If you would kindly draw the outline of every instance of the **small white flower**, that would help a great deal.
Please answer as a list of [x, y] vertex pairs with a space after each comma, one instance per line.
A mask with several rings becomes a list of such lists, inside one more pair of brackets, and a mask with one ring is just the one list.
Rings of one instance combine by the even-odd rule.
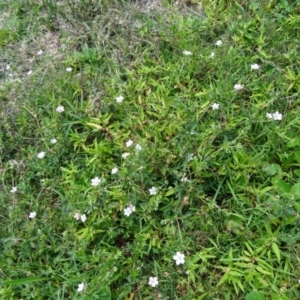
[[80, 217], [81, 221], [84, 222], [85, 222], [87, 218], [85, 214], [82, 214]]
[[64, 107], [65, 106], [60, 106], [62, 105], [58, 106], [56, 110], [57, 112], [61, 113], [65, 110]]
[[222, 41], [220, 40], [219, 40], [214, 44], [219, 47], [222, 45]]
[[298, 281], [299, 285], [300, 283], [300, 278]]
[[124, 212], [125, 216], [129, 217], [132, 212], [130, 208], [128, 207], [124, 209]]
[[184, 176], [184, 177], [181, 178], [181, 182], [187, 182], [188, 180], [188, 178]]
[[282, 120], [283, 116], [282, 114], [277, 111], [276, 112], [272, 114], [273, 113], [266, 113], [266, 117], [270, 119], [277, 120]]
[[251, 64], [251, 70], [258, 70], [260, 67], [260, 65], [256, 63], [255, 64]]
[[214, 58], [215, 54], [216, 53], [212, 52], [209, 57], [212, 58]]
[[98, 186], [100, 184], [101, 180], [99, 177], [94, 177], [96, 178], [91, 179], [91, 185], [94, 186]]
[[36, 212], [32, 212], [29, 214], [29, 218], [34, 219], [36, 216]]
[[245, 86], [239, 83], [238, 83], [234, 85], [234, 89], [237, 90], [242, 90], [244, 87]]
[[184, 264], [185, 255], [179, 252], [176, 252], [176, 255], [173, 256], [173, 258], [176, 262], [176, 265], [183, 264]]
[[138, 143], [135, 147], [135, 148], [137, 151], [141, 151], [142, 149], [141, 145], [139, 144]]
[[77, 290], [78, 292], [82, 292], [85, 288], [85, 284], [84, 283], [80, 283], [78, 286]]
[[134, 211], [135, 213], [136, 209], [135, 206], [131, 204], [130, 203], [129, 207], [133, 213]]
[[72, 70], [72, 68], [71, 67], [67, 67], [66, 70], [67, 72], [71, 72]]
[[130, 155], [128, 154], [130, 153], [126, 152], [121, 155], [123, 159], [125, 159]]
[[54, 138], [50, 140], [50, 143], [53, 144], [57, 143], [57, 139]]
[[10, 65], [8, 63], [8, 66], [7, 64], [5, 69], [8, 70], [10, 69]]
[[27, 75], [31, 75], [32, 74], [32, 70], [29, 70], [27, 73]]
[[276, 120], [282, 120], [282, 116], [283, 118], [282, 114], [277, 111], [273, 114], [273, 119]]
[[194, 154], [193, 153], [189, 153], [187, 156], [187, 160], [188, 162], [194, 159]]
[[192, 55], [192, 52], [185, 50], [181, 53], [183, 54], [189, 56], [187, 55]]
[[126, 147], [131, 147], [133, 145], [133, 141], [132, 140], [128, 140], [126, 143]]
[[16, 193], [17, 191], [17, 187], [12, 187], [12, 190], [11, 188], [10, 193]]
[[219, 109], [219, 104], [217, 103], [213, 103], [211, 106], [212, 109], [215, 110]]
[[122, 96], [118, 96], [116, 99], [117, 104], [118, 103], [122, 103], [124, 99], [124, 97]]
[[43, 151], [39, 153], [38, 152], [37, 156], [39, 159], [43, 159], [44, 158], [46, 153]]
[[74, 214], [74, 218], [77, 220], [80, 220], [81, 216], [78, 212]]
[[157, 191], [158, 190], [154, 187], [150, 188], [149, 191], [150, 195], [156, 195]]
[[150, 286], [155, 287], [158, 285], [158, 278], [156, 277], [150, 277], [148, 283]]
[[40, 50], [37, 52], [37, 55], [41, 55], [43, 52], [44, 51]]
[[111, 170], [111, 174], [116, 174], [118, 172], [118, 168], [116, 167], [115, 167]]
[[127, 208], [124, 209], [124, 212], [125, 216], [129, 217], [132, 213], [136, 211], [135, 205], [134, 207], [131, 203]]

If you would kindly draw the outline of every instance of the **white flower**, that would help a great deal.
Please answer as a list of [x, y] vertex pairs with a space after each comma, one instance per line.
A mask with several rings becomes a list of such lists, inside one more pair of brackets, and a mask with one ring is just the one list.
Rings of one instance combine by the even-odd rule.
[[209, 57], [212, 58], [214, 58], [215, 54], [216, 53], [212, 52]]
[[127, 208], [124, 209], [124, 212], [125, 216], [129, 217], [131, 214], [132, 213], [136, 211], [135, 205], [134, 207], [131, 203]]
[[94, 177], [96, 178], [91, 179], [91, 185], [94, 186], [98, 186], [100, 184], [101, 180], [99, 177]]
[[43, 151], [39, 153], [38, 152], [37, 156], [39, 159], [43, 159], [46, 153]]
[[53, 144], [57, 143], [57, 139], [54, 138], [50, 140], [50, 143]]
[[85, 214], [82, 214], [80, 217], [81, 221], [84, 222], [85, 222], [87, 218]]
[[260, 65], [256, 63], [255, 64], [251, 64], [251, 70], [258, 70], [260, 67]]
[[282, 114], [277, 111], [273, 114], [273, 119], [276, 120], [282, 120], [282, 116], [283, 118]]
[[135, 147], [135, 148], [137, 151], [141, 151], [142, 149], [141, 145], [139, 144], [138, 143]]
[[185, 50], [181, 53], [183, 54], [189, 56], [187, 55], [192, 55], [192, 52]]
[[188, 178], [184, 176], [184, 177], [181, 178], [181, 182], [187, 182], [188, 180]]
[[282, 114], [277, 111], [276, 112], [272, 114], [273, 113], [266, 113], [266, 117], [270, 119], [277, 120], [282, 120], [283, 116]]
[[29, 218], [34, 219], [36, 216], [36, 212], [32, 212], [29, 214]]
[[118, 172], [118, 168], [116, 167], [115, 167], [111, 170], [111, 174], [116, 174]]
[[238, 83], [234, 85], [234, 89], [237, 90], [241, 90], [245, 87], [241, 84]]
[[117, 104], [118, 103], [122, 103], [124, 99], [124, 97], [122, 96], [118, 96], [116, 99]]
[[61, 113], [65, 110], [64, 107], [65, 106], [60, 106], [62, 105], [58, 106], [56, 110], [57, 112]]
[[84, 283], [80, 283], [78, 286], [77, 290], [78, 292], [82, 292], [85, 288], [85, 284]]
[[31, 75], [32, 74], [32, 70], [29, 70], [27, 73], [27, 75]]
[[133, 213], [134, 211], [135, 213], [136, 209], [135, 206], [131, 204], [130, 203], [129, 207]]
[[193, 153], [189, 153], [187, 156], [187, 160], [188, 162], [194, 159], [194, 154]]
[[214, 44], [219, 47], [222, 45], [222, 41], [220, 40], [219, 40]]
[[219, 109], [219, 104], [217, 103], [213, 103], [211, 106], [212, 109], [215, 110]]
[[148, 283], [150, 286], [154, 287], [158, 285], [158, 278], [156, 277], [150, 277]]
[[179, 252], [176, 252], [176, 255], [173, 256], [173, 258], [176, 262], [176, 265], [183, 264], [184, 264], [185, 260], [184, 262], [185, 255]]
[[12, 190], [11, 188], [10, 193], [16, 193], [17, 191], [17, 187], [12, 187]]
[[132, 140], [128, 140], [126, 143], [126, 147], [129, 147], [133, 145], [133, 141]]
[[124, 212], [125, 216], [129, 217], [132, 212], [130, 208], [128, 207], [124, 209]]
[[37, 52], [37, 55], [41, 55], [43, 52], [44, 51], [40, 50]]
[[79, 213], [75, 213], [74, 216], [74, 217], [76, 220], [80, 220], [81, 216]]
[[130, 153], [126, 152], [121, 155], [123, 159], [126, 159], [129, 154]]
[[71, 72], [72, 70], [72, 68], [71, 67], [67, 67], [66, 70], [67, 72]]
[[8, 70], [10, 69], [10, 65], [8, 63], [8, 66], [7, 64], [5, 69]]
[[158, 190], [154, 187], [150, 188], [149, 191], [150, 195], [156, 195], [157, 191]]

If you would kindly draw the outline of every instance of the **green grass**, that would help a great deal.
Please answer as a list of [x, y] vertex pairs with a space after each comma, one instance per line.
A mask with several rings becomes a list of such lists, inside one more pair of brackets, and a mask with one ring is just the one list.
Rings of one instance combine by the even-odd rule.
[[[299, 47], [300, 5], [293, 1], [192, 1], [198, 4], [183, 12], [167, 4], [175, 1], [164, 1], [159, 10], [146, 13], [130, 1], [52, 1], [48, 0], [10, 1], [0, 0], [1, 24], [0, 30], [1, 66], [0, 179], [0, 299], [170, 299], [197, 299], [296, 300], [300, 298], [300, 216], [300, 186]], [[185, 263], [177, 266], [173, 257], [178, 251], [185, 255]], [[267, 114], [282, 113], [282, 120], [268, 119]], [[150, 276], [159, 278], [155, 288], [148, 284]], [[124, 210], [135, 205], [135, 210], [127, 217]], [[96, 176], [102, 180], [96, 187], [91, 183]], [[233, 88], [237, 83], [244, 85], [240, 91]], [[83, 291], [76, 290], [81, 282], [85, 285]], [[252, 64], [259, 64], [259, 70], [250, 69]], [[149, 192], [152, 187], [156, 187], [156, 195]], [[63, 106], [65, 111], [57, 112], [58, 106]], [[37, 158], [41, 152], [45, 152], [44, 158]], [[190, 51], [192, 55], [184, 55], [182, 51]], [[212, 104], [219, 104], [218, 109], [213, 109]]]

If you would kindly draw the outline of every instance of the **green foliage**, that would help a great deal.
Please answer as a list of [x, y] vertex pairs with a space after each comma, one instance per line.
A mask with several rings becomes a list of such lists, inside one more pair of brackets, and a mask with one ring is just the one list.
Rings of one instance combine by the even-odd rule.
[[[156, 11], [146, 12], [129, 1], [28, 1], [28, 6], [21, 1], [14, 1], [11, 6], [0, 0], [0, 5], [7, 13], [0, 38], [4, 59], [1, 77], [3, 81], [0, 132], [1, 173], [0, 213], [1, 217], [0, 236], [0, 294], [3, 299], [245, 299], [299, 299], [300, 191], [300, 140], [297, 134], [299, 127], [299, 83], [297, 39], [298, 5], [287, 1], [208, 1], [198, 1], [202, 11], [183, 13], [167, 5], [175, 1], [166, 1]], [[185, 253], [185, 263], [177, 266], [173, 258], [176, 252]], [[154, 288], [147, 283], [154, 275], [160, 283]], [[273, 120], [275, 112], [283, 114], [281, 120]], [[79, 283], [85, 283], [83, 291], [77, 291]], [[241, 90], [233, 89], [237, 83], [244, 85]], [[259, 69], [250, 68], [255, 63], [259, 64]], [[58, 38], [57, 48], [52, 44]]]

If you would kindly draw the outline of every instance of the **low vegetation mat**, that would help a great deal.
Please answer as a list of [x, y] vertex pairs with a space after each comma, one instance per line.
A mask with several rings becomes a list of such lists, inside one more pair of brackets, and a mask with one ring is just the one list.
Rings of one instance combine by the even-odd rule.
[[83, 299], [108, 300], [112, 299], [253, 300], [300, 300], [300, 116], [299, 111], [300, 71], [300, 5], [298, 1], [242, 0], [145, 1], [65, 0], [0, 0], [0, 299]]

